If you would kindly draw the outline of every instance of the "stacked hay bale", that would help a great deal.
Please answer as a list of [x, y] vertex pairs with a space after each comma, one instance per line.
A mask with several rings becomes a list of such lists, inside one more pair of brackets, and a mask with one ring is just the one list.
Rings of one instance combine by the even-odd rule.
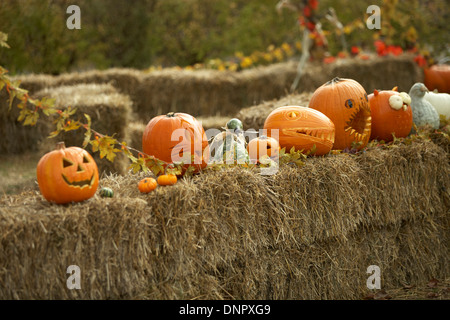
[[246, 95], [245, 88], [242, 88], [238, 74], [233, 72], [224, 72], [212, 70], [201, 70], [197, 71], [181, 70], [163, 70], [152, 72], [143, 76], [142, 80], [136, 94], [137, 99], [135, 102], [136, 106], [135, 111], [145, 123], [155, 116], [168, 113], [172, 111], [189, 113], [194, 116], [208, 116], [233, 114], [237, 107], [245, 103]]
[[[387, 290], [406, 284], [426, 283], [430, 278], [444, 278], [449, 276], [448, 252], [449, 248], [450, 165], [443, 149], [429, 141], [417, 139], [412, 144], [372, 150], [354, 155], [342, 154], [308, 159], [302, 168], [282, 166], [274, 176], [260, 175], [258, 169], [231, 168], [206, 172], [180, 181], [175, 186], [158, 188], [150, 194], [140, 194], [135, 185], [144, 175], [108, 176], [101, 179], [101, 185], [113, 188], [116, 197], [107, 199], [96, 196], [85, 202], [63, 206], [48, 204], [38, 192], [0, 198], [0, 296], [4, 299], [109, 299], [131, 298], [154, 299], [360, 299], [367, 294], [368, 265], [380, 266], [382, 288]], [[81, 290], [68, 290], [66, 283], [69, 276], [66, 271], [69, 265], [78, 265], [81, 271]]]
[[[118, 93], [116, 89], [110, 84], [79, 84], [77, 85], [65, 86], [44, 89], [34, 95], [39, 99], [46, 97], [55, 99], [55, 107], [61, 110], [68, 107], [74, 108], [78, 109], [73, 118], [86, 124], [85, 114], [89, 115], [92, 121], [91, 128], [102, 134], [112, 135], [121, 142], [126, 138], [126, 131], [132, 109], [132, 102], [128, 96]], [[84, 128], [66, 132], [61, 132], [57, 137], [43, 140], [41, 144], [41, 150], [47, 152], [53, 149], [57, 141], [64, 141], [67, 146], [77, 146], [82, 147], [84, 136]], [[113, 163], [105, 159], [100, 159], [98, 153], [93, 153], [94, 158], [98, 164], [100, 172], [108, 172], [125, 173], [129, 164], [126, 157], [120, 152]], [[47, 119], [48, 133], [54, 130], [54, 124], [50, 121], [55, 117], [51, 117]]]
[[0, 153], [4, 155], [7, 154], [19, 154], [27, 152], [39, 151], [39, 141], [44, 137], [48, 135], [47, 125], [41, 120], [38, 121], [37, 125], [33, 126], [24, 126], [21, 122], [17, 121], [20, 111], [17, 106], [21, 102], [17, 99], [14, 99], [11, 109], [9, 109], [9, 95], [6, 89], [0, 90], [0, 134], [2, 137], [0, 144]]
[[285, 96], [278, 100], [267, 101], [255, 106], [253, 106], [241, 109], [235, 116], [242, 121], [245, 130], [249, 129], [253, 129], [257, 130], [263, 128], [265, 120], [270, 113], [277, 108], [283, 106], [294, 105], [307, 107], [310, 99], [313, 93], [311, 92], [306, 92], [299, 94], [292, 94]]

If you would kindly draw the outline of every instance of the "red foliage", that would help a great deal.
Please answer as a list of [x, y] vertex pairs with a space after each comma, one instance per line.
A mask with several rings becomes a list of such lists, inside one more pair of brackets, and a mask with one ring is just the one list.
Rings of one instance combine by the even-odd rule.
[[351, 54], [354, 55], [358, 55], [360, 51], [360, 49], [356, 46], [352, 46], [351, 49]]
[[423, 55], [419, 54], [415, 56], [414, 61], [421, 67], [426, 67], [427, 65], [427, 61]]
[[336, 58], [333, 56], [328, 56], [330, 57], [326, 57], [323, 59], [323, 63], [328, 64], [335, 62]]

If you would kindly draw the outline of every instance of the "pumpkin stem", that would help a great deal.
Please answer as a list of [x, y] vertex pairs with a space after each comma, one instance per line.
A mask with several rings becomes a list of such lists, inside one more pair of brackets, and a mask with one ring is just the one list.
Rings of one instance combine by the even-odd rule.
[[328, 85], [334, 84], [339, 82], [342, 80], [338, 77], [336, 77], [326, 83]]
[[65, 148], [65, 144], [63, 140], [62, 142], [60, 142], [56, 143], [56, 150], [66, 149]]
[[175, 117], [175, 112], [169, 112], [169, 114], [168, 112], [166, 116], [169, 117]]

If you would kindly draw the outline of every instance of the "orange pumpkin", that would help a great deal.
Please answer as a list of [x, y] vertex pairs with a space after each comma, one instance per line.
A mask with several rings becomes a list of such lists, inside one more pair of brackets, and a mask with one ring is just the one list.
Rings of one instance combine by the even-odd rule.
[[450, 93], [450, 65], [438, 64], [424, 69], [424, 83], [427, 88], [431, 91], [437, 89], [441, 93]]
[[185, 170], [191, 163], [195, 168], [195, 172], [206, 167], [209, 159], [209, 144], [204, 130], [201, 124], [191, 115], [184, 113], [175, 113], [171, 112], [166, 115], [157, 116], [151, 119], [144, 130], [142, 144], [144, 153], [151, 155], [165, 162], [170, 163], [183, 161]]
[[321, 86], [314, 92], [309, 103], [309, 107], [322, 112], [334, 122], [336, 135], [333, 149], [340, 150], [349, 149], [354, 147], [361, 149], [366, 146], [369, 140], [371, 131], [371, 111], [368, 102], [368, 97], [364, 88], [356, 81], [352, 79], [335, 78]]
[[84, 201], [90, 198], [96, 193], [99, 182], [98, 168], [92, 156], [84, 149], [77, 147], [72, 147], [66, 148], [64, 142], [59, 142], [55, 150], [48, 153], [43, 156], [38, 163], [37, 168], [37, 179], [40, 191], [46, 200], [59, 204]]
[[258, 163], [260, 158], [266, 155], [271, 158], [278, 157], [280, 148], [279, 144], [277, 140], [271, 137], [267, 137], [266, 135], [261, 135], [261, 136], [253, 139], [249, 142], [247, 146], [247, 150], [249, 154], [250, 161], [253, 163]]
[[385, 142], [389, 142], [393, 140], [393, 133], [398, 138], [408, 136], [411, 130], [413, 122], [413, 118], [411, 106], [411, 99], [408, 94], [404, 92], [400, 93], [397, 92], [397, 87], [392, 90], [388, 90], [380, 91], [374, 90], [374, 92], [368, 96], [372, 119], [371, 135], [370, 139], [384, 140]]
[[299, 106], [284, 106], [273, 110], [265, 120], [264, 127], [267, 131], [269, 136], [273, 135], [271, 131], [278, 128], [279, 147], [284, 148], [288, 151], [293, 147], [297, 150], [302, 150], [306, 152], [312, 149], [315, 144], [316, 150], [315, 155], [323, 155], [329, 152], [333, 146], [335, 135], [335, 128], [333, 123], [329, 118], [319, 111], [310, 108]]
[[142, 193], [148, 193], [156, 189], [157, 185], [158, 185], [156, 180], [154, 178], [148, 177], [150, 178], [145, 178], [139, 181], [138, 186], [139, 191]]
[[168, 185], [174, 185], [177, 181], [178, 179], [176, 175], [172, 174], [163, 174], [165, 175], [160, 175], [157, 180], [158, 184], [161, 185], [165, 186]]

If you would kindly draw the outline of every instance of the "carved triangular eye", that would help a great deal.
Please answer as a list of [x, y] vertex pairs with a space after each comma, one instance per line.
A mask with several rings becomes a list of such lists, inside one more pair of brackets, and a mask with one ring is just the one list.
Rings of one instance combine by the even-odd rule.
[[63, 167], [65, 168], [73, 165], [73, 162], [70, 161], [66, 159], [63, 159]]
[[89, 163], [90, 162], [88, 158], [85, 156], [83, 156], [83, 163]]

